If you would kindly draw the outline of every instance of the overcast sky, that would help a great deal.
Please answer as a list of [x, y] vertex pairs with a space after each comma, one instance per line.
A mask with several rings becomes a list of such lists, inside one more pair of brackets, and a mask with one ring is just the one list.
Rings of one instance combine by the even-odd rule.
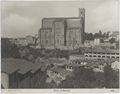
[[76, 17], [79, 15], [78, 12], [78, 8], [84, 8], [86, 9], [85, 18], [85, 32], [90, 32], [94, 33], [99, 31], [100, 29], [102, 32], [113, 31], [118, 31], [118, 0], [83, 0], [85, 1], [80, 1], [72, 2], [74, 1], [58, 2], [50, 2], [44, 1], [34, 2], [11, 2], [3, 2], [2, 5], [2, 33], [1, 31], [2, 37], [24, 37], [27, 35], [33, 35], [37, 34], [39, 29], [41, 26], [41, 19], [45, 17]]

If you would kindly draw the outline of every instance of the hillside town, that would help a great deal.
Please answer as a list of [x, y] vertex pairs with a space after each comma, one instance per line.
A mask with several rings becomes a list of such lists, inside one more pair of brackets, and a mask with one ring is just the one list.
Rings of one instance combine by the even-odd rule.
[[93, 34], [94, 33], [85, 32], [85, 9], [80, 7], [78, 17], [44, 18], [41, 20], [42, 24], [37, 34], [34, 36], [29, 35], [25, 37], [15, 38], [1, 38], [1, 77], [2, 81], [0, 86], [5, 89], [20, 88], [119, 88], [119, 57], [120, 59], [119, 52], [119, 31], [105, 31], [105, 33], [101, 30], [97, 31]]

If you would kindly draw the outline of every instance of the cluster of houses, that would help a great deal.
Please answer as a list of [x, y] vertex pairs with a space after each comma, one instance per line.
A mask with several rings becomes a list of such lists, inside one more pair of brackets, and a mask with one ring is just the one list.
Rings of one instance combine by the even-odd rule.
[[[119, 43], [119, 32], [117, 31], [112, 31], [114, 32], [110, 33], [108, 38], [96, 38], [93, 40], [85, 40], [83, 44], [80, 45], [80, 47], [92, 47], [107, 48], [115, 48], [113, 49], [119, 48], [118, 41]], [[39, 44], [41, 43], [39, 43], [40, 41], [38, 35], [40, 34], [36, 35], [38, 36], [30, 36], [30, 35], [23, 38], [17, 38], [13, 39], [15, 38], [9, 39], [11, 43], [14, 43], [19, 46], [25, 46], [29, 45], [34, 48], [41, 48]], [[65, 50], [66, 49], [67, 50], [69, 49], [64, 47], [62, 48], [62, 47], [59, 49], [64, 49]], [[112, 39], [114, 39], [114, 42], [112, 43], [109, 41]]]
[[12, 44], [16, 44], [18, 47], [21, 46], [25, 46], [30, 45], [32, 47], [36, 46], [38, 43], [38, 38], [36, 36], [32, 36], [28, 35], [28, 36], [21, 38], [10, 38], [9, 40]]
[[46, 59], [38, 57], [33, 64], [33, 62], [32, 62], [21, 59], [9, 58], [2, 58], [1, 63], [1, 71], [2, 87], [5, 88], [35, 88], [40, 86], [40, 79], [42, 75], [41, 76], [41, 72], [42, 72], [46, 73], [47, 77], [45, 80], [46, 80], [46, 83], [51, 83], [52, 81], [58, 85], [69, 76], [73, 76], [74, 69], [83, 67], [87, 69], [91, 69], [95, 72], [104, 72], [104, 66], [105, 68], [106, 64], [110, 64], [112, 69], [116, 71], [120, 70], [119, 69], [119, 59], [113, 58], [115, 59], [93, 59], [83, 58], [85, 57], [78, 58], [78, 55], [76, 60], [76, 58], [74, 59], [73, 57], [68, 60], [63, 58], [50, 58]]
[[[84, 45], [86, 47], [93, 47], [106, 48], [115, 48], [113, 49], [119, 48], [118, 44], [119, 40], [119, 32], [115, 31], [114, 32], [110, 32], [109, 36], [107, 37], [109, 38], [96, 38], [93, 40], [85, 40]], [[114, 40], [111, 44], [110, 40], [113, 39]]]
[[1, 65], [2, 66], [1, 69], [1, 81], [2, 87], [7, 89], [8, 88], [27, 88], [34, 87], [38, 82], [39, 84], [39, 73], [41, 72], [38, 72], [42, 65], [40, 63], [36, 63], [34, 64], [31, 62], [29, 62], [25, 60], [20, 59], [8, 58], [4, 58], [0, 61], [2, 62]]
[[[23, 59], [7, 58], [2, 58], [1, 63], [1, 76], [2, 88], [39, 88], [41, 83], [39, 82], [41, 81], [40, 79], [42, 76], [43, 78], [42, 73], [44, 73], [48, 76], [45, 78], [44, 77], [46, 83], [50, 83], [53, 82], [57, 84], [55, 85], [58, 85], [69, 76], [73, 76], [75, 74], [73, 74], [75, 69], [78, 68], [84, 67], [86, 69], [91, 69], [95, 72], [100, 72], [104, 73], [104, 67], [108, 64], [110, 64], [112, 69], [116, 71], [118, 71], [120, 67], [119, 66], [119, 51], [120, 50], [116, 49], [116, 44], [114, 43], [110, 44], [109, 39], [114, 38], [116, 42], [119, 41], [118, 34], [117, 32], [113, 32], [109, 37], [108, 40], [104, 40], [101, 44], [100, 39], [95, 39], [94, 41], [86, 40], [83, 47], [85, 50], [80, 54], [79, 52], [75, 53], [71, 53], [68, 60], [64, 58], [54, 58], [50, 57], [46, 59], [46, 58], [37, 57], [37, 59], [33, 62], [28, 61]], [[10, 43], [14, 43], [18, 46], [25, 46], [30, 45], [36, 47], [36, 45], [39, 40], [37, 40], [37, 38], [32, 36], [28, 36], [25, 38], [10, 39]], [[24, 57], [26, 52], [30, 52], [26, 49], [27, 50], [21, 50], [21, 48], [19, 52], [22, 53], [22, 57]], [[113, 49], [110, 49], [110, 47], [113, 47]]]
[[91, 69], [95, 72], [100, 72], [104, 73], [104, 68], [107, 64], [111, 65], [111, 68], [116, 71], [120, 70], [119, 69], [119, 60], [113, 59], [104, 60], [103, 58], [103, 60], [93, 59], [90, 60], [85, 58], [83, 59], [70, 60], [69, 63], [65, 63], [61, 65], [58, 65], [56, 68], [56, 66], [51, 69], [48, 70], [47, 73], [49, 77], [49, 82], [48, 80], [49, 84], [52, 80], [58, 85], [62, 82], [61, 81], [65, 80], [67, 76], [73, 76], [73, 73], [76, 68], [79, 68], [84, 67], [86, 69]]

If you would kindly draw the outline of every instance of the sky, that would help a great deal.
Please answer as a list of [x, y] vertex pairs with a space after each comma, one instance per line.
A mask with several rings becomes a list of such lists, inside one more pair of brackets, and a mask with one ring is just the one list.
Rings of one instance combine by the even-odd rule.
[[34, 35], [38, 34], [38, 31], [41, 27], [41, 19], [45, 17], [78, 17], [79, 15], [78, 9], [81, 8], [85, 8], [85, 32], [94, 33], [99, 32], [100, 29], [103, 32], [114, 31], [118, 31], [118, 0], [82, 0], [80, 1], [38, 1], [8, 1], [10, 2], [6, 1], [2, 2], [1, 7], [1, 12], [2, 16], [1, 23], [2, 27], [1, 32], [1, 36], [4, 37], [14, 38], [19, 37], [24, 37], [28, 35]]

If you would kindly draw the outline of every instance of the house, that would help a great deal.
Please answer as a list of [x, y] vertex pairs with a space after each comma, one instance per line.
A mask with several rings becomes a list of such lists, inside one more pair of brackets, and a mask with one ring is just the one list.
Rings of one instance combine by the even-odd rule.
[[77, 64], [86, 65], [88, 61], [86, 58], [81, 58], [83, 59], [79, 59], [71, 60], [70, 63], [75, 64]]
[[3, 88], [7, 89], [12, 88], [36, 88], [41, 86], [40, 82], [42, 81], [40, 79], [42, 75], [47, 74], [45, 73], [48, 66], [42, 62], [41, 61], [37, 62], [37, 61], [34, 63], [21, 59], [9, 58], [2, 58], [1, 63], [1, 72], [2, 76], [1, 74], [2, 78], [1, 76], [2, 84]]
[[86, 47], [93, 47], [94, 45], [94, 41], [90, 40], [85, 40], [84, 45]]
[[109, 38], [109, 39], [114, 38], [116, 40], [114, 41], [119, 41], [119, 31], [114, 31], [110, 33]]
[[95, 47], [106, 48], [114, 48], [115, 50], [116, 46], [116, 43], [105, 42], [101, 43]]
[[30, 82], [29, 84], [30, 80], [30, 77], [29, 79], [31, 68], [33, 63], [29, 62], [25, 60], [20, 59], [8, 58], [2, 58], [1, 63], [1, 64], [2, 80], [1, 78], [2, 82], [2, 84], [4, 88], [24, 88], [24, 87], [28, 88], [30, 85], [29, 86]]
[[52, 79], [57, 85], [60, 84], [61, 81], [65, 80], [67, 76], [72, 76], [72, 73], [68, 71], [65, 70], [65, 69], [58, 67], [54, 67], [49, 70], [47, 70], [47, 75], [49, 76], [49, 80], [50, 78], [52, 82]]
[[79, 68], [83, 65], [80, 64], [72, 63], [68, 64], [66, 64], [66, 67], [65, 67], [67, 71], [69, 71], [73, 72], [75, 70], [73, 69]]
[[104, 69], [105, 65], [99, 65], [93, 68], [94, 73], [95, 72], [104, 72]]
[[40, 77], [43, 75], [40, 75], [44, 72], [41, 71], [41, 69], [43, 66], [43, 62], [38, 61], [40, 62], [35, 62], [33, 66], [32, 65], [31, 74], [32, 72], [31, 79], [31, 83], [30, 81], [31, 85], [31, 88], [37, 88], [41, 86], [40, 81]]
[[99, 38], [95, 38], [94, 41], [94, 45], [99, 45], [101, 43], [101, 39]]
[[120, 67], [119, 63], [120, 63], [119, 61], [114, 61], [113, 63], [112, 61], [111, 68], [114, 70], [119, 71]]
[[76, 54], [70, 54], [69, 57], [69, 61], [73, 60], [80, 59], [84, 58], [84, 55], [78, 54], [74, 53]]
[[66, 64], [65, 67], [66, 65], [66, 70], [73, 71], [74, 71], [75, 68], [80, 68], [82, 65], [83, 67], [86, 66], [89, 60], [85, 59], [87, 58], [83, 58], [81, 59], [70, 60], [69, 63]]

